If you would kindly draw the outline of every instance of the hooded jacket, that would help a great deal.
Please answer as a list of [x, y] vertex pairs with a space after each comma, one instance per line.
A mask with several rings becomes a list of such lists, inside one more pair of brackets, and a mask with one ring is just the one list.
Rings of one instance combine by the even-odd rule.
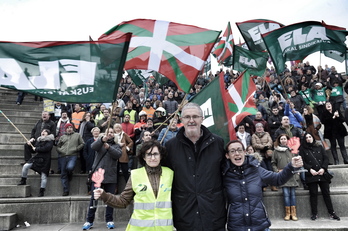
[[41, 173], [45, 173], [48, 177], [51, 164], [51, 151], [53, 147], [54, 141], [54, 136], [55, 135], [51, 134], [47, 136], [42, 136], [38, 137], [36, 142], [34, 146], [35, 146], [35, 151], [32, 150], [32, 152], [37, 152], [37, 154], [31, 158], [32, 159], [28, 161], [33, 163], [33, 164], [31, 168], [32, 169], [37, 172], [41, 175]]
[[289, 164], [279, 173], [269, 171], [259, 165], [261, 164], [253, 157], [246, 155], [245, 160], [242, 166], [236, 166], [228, 159], [225, 161], [223, 169], [223, 182], [228, 200], [228, 220], [227, 227], [229, 231], [261, 231], [271, 226], [271, 224], [267, 212], [263, 203], [263, 195], [262, 188], [264, 184], [275, 185], [277, 186], [282, 185], [293, 176], [293, 172], [294, 168]]

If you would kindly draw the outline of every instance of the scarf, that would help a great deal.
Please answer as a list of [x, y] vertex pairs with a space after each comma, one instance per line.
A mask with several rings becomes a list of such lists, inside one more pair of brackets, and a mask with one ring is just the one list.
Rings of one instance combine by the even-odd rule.
[[246, 137], [246, 132], [242, 133], [241, 134], [238, 130], [237, 135], [237, 136], [243, 144], [245, 148], [246, 146], [247, 148]]

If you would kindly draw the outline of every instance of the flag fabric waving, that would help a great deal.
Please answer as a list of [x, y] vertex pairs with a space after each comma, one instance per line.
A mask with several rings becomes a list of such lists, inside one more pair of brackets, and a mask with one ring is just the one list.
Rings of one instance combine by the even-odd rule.
[[271, 20], [263, 19], [253, 19], [255, 20], [251, 20], [243, 22], [237, 22], [236, 24], [242, 35], [247, 45], [251, 51], [261, 51], [259, 52], [266, 50], [266, 48], [261, 36], [263, 34], [274, 30], [279, 28], [283, 26], [283, 24]]
[[286, 61], [297, 60], [301, 59], [306, 56], [315, 52], [320, 51], [334, 50], [338, 52], [345, 53], [346, 50], [345, 39], [348, 33], [345, 28], [327, 25], [324, 23], [313, 21], [308, 21], [295, 24], [278, 29], [263, 35], [262, 36], [268, 51], [272, 59], [277, 72], [280, 73], [284, 71]]
[[[230, 24], [230, 22], [228, 22], [228, 24], [223, 36], [218, 43], [215, 49], [212, 53], [214, 56], [215, 57], [216, 57], [219, 64], [223, 64], [223, 62], [225, 66], [231, 66], [232, 64], [231, 55], [232, 57], [233, 51], [234, 40], [233, 36], [232, 31]], [[226, 59], [230, 60], [230, 61], [226, 63], [225, 61]]]
[[247, 50], [243, 48], [238, 46], [234, 46], [233, 61], [234, 59], [233, 66], [234, 69], [240, 71], [238, 72], [242, 72], [247, 69], [248, 69], [249, 73], [253, 75], [259, 76], [263, 75], [265, 71], [267, 66], [267, 62], [269, 57], [268, 53], [264, 52], [259, 52]]
[[125, 66], [125, 70], [132, 69], [137, 69], [152, 70], [158, 72], [174, 82], [180, 90], [188, 92], [195, 81], [214, 45], [221, 31], [215, 31], [197, 27], [195, 26], [157, 20], [143, 19], [136, 19], [129, 21], [123, 22], [108, 31], [98, 39], [101, 40], [117, 37], [125, 33], [130, 32], [133, 34], [130, 45]]
[[[196, 103], [200, 105], [203, 112], [204, 119], [202, 124], [207, 127], [210, 131], [222, 137], [226, 144], [230, 140], [225, 110], [221, 92], [225, 92], [223, 80], [223, 76], [213, 78], [213, 80], [189, 101]], [[222, 83], [218, 80], [222, 77]]]
[[131, 34], [127, 33], [120, 37], [114, 39], [95, 42], [91, 41], [31, 42], [0, 42], [0, 86], [19, 90], [57, 101], [77, 103], [110, 102], [114, 102], [119, 82], [122, 77], [124, 65], [129, 45]]
[[[256, 106], [253, 100], [254, 94], [256, 90], [256, 87], [253, 81], [248, 72], [249, 71], [244, 71], [229, 87], [227, 90], [222, 93], [223, 100], [227, 118], [228, 122], [228, 127], [230, 139], [236, 139], [235, 127], [243, 120], [245, 116], [251, 115], [255, 115], [257, 111]], [[223, 78], [220, 77], [220, 84], [222, 84]]]

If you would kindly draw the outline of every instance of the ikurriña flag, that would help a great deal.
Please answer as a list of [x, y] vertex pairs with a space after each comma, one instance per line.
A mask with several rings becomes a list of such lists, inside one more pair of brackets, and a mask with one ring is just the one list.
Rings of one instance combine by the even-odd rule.
[[277, 29], [283, 26], [285, 26], [284, 25], [275, 21], [270, 20], [266, 19], [253, 19], [255, 20], [250, 20], [242, 22], [237, 22], [236, 24], [242, 35], [247, 45], [251, 51], [257, 51], [261, 52], [266, 50], [266, 48], [261, 36], [261, 35]]
[[299, 23], [286, 26], [263, 35], [262, 35], [264, 42], [276, 68], [277, 73], [280, 73], [284, 71], [286, 61], [299, 60], [317, 51], [328, 51], [333, 50], [344, 54], [346, 50], [345, 40], [348, 33], [345, 28], [335, 26], [327, 25], [323, 22], [309, 21]]
[[[228, 122], [228, 127], [230, 139], [236, 139], [235, 127], [243, 120], [245, 116], [251, 115], [255, 115], [257, 111], [256, 106], [253, 100], [254, 94], [256, 90], [255, 84], [249, 74], [248, 71], [244, 71], [222, 94], [225, 109]], [[223, 79], [220, 77], [220, 81], [223, 81]]]
[[[230, 24], [230, 22], [228, 22], [228, 24], [223, 36], [220, 40], [212, 53], [217, 60], [219, 64], [223, 64], [226, 66], [231, 66], [232, 64], [232, 56], [233, 52], [234, 40], [231, 27]], [[226, 60], [228, 59], [229, 61]]]
[[119, 82], [122, 77], [124, 65], [131, 35], [128, 33], [120, 37], [108, 40], [98, 41], [62, 41], [40, 42], [0, 42], [0, 85], [3, 87], [16, 89], [56, 101], [78, 103], [111, 102], [115, 100]]
[[130, 45], [125, 66], [125, 70], [133, 69], [153, 70], [165, 76], [176, 84], [178, 88], [188, 93], [193, 84], [194, 84], [218, 37], [221, 32], [206, 29], [194, 26], [165, 21], [145, 19], [134, 19], [136, 20], [127, 21], [120, 23], [108, 31], [98, 39], [101, 40], [113, 38], [129, 32], [133, 34]]

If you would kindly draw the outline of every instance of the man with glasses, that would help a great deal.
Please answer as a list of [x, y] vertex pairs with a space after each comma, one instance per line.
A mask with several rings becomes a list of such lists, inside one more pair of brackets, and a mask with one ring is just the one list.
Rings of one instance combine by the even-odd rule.
[[167, 141], [165, 145], [167, 149], [168, 155], [166, 159], [166, 165], [174, 171], [174, 178], [172, 191], [173, 215], [174, 225], [177, 231], [188, 230], [197, 230], [202, 231], [207, 230], [212, 231], [225, 230], [226, 217], [225, 202], [222, 185], [222, 177], [220, 167], [225, 158], [224, 155], [224, 143], [222, 138], [210, 132], [206, 127], [202, 125], [203, 119], [203, 113], [199, 105], [194, 103], [188, 103], [183, 107], [181, 119], [184, 125], [178, 132], [175, 137]]

